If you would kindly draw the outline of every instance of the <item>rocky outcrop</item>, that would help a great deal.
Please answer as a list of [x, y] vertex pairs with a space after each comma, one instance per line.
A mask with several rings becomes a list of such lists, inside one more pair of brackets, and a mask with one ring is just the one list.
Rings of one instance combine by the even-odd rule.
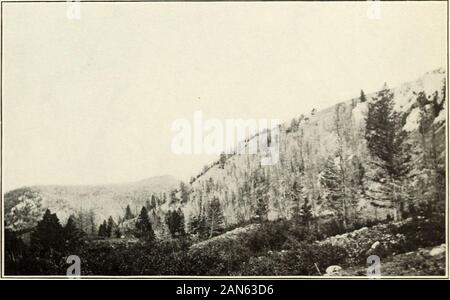
[[238, 238], [242, 236], [244, 236], [250, 232], [254, 232], [257, 231], [260, 226], [259, 224], [250, 224], [250, 225], [243, 227], [237, 228], [233, 230], [231, 230], [225, 233], [207, 240], [197, 243], [191, 246], [190, 249], [199, 249], [208, 245], [211, 244], [225, 240], [233, 240]]
[[324, 276], [334, 276], [339, 274], [340, 271], [341, 273], [342, 267], [335, 265], [332, 266], [329, 266], [326, 270], [326, 274], [325, 272]]
[[[445, 253], [446, 245], [443, 244], [435, 247], [420, 248], [415, 251], [402, 254], [395, 255], [381, 259], [380, 265], [381, 279], [385, 276], [445, 276], [446, 260]], [[367, 266], [359, 266], [340, 270], [332, 275], [334, 276], [367, 276]]]
[[404, 235], [399, 233], [393, 233], [395, 229], [412, 222], [411, 217], [400, 222], [378, 225], [369, 228], [365, 227], [357, 230], [340, 235], [330, 237], [317, 243], [322, 244], [330, 244], [334, 246], [341, 246], [347, 251], [348, 255], [347, 263], [350, 265], [358, 264], [365, 261], [368, 256], [373, 254], [382, 256], [385, 254], [390, 253], [394, 254], [406, 240]]

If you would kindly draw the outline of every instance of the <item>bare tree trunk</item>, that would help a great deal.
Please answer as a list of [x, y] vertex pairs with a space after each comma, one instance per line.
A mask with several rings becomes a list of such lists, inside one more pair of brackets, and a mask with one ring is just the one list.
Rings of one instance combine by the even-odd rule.
[[214, 221], [214, 216], [212, 216], [211, 223], [210, 233], [210, 237], [211, 239], [213, 235]]

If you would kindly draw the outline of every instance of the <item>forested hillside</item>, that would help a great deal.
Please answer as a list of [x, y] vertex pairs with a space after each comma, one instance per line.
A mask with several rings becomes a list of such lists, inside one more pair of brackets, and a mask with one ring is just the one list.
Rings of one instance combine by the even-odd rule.
[[216, 214], [219, 209], [222, 216], [212, 232], [260, 218], [272, 220], [310, 214], [312, 218], [336, 217], [344, 228], [352, 223], [372, 220], [401, 219], [414, 207], [423, 205], [436, 206], [443, 211], [445, 198], [445, 72], [441, 69], [426, 74], [417, 80], [390, 89], [386, 84], [379, 92], [365, 95], [362, 90], [360, 96], [318, 112], [313, 111], [309, 116], [303, 115], [280, 127], [280, 163], [270, 166], [261, 166], [261, 155], [224, 155], [197, 178], [191, 184], [180, 196], [189, 231], [198, 232], [198, 223], [208, 223], [209, 215]]
[[[391, 88], [386, 84], [374, 93], [355, 91], [359, 96], [326, 109], [299, 116], [279, 127], [279, 135], [274, 140], [269, 130], [245, 140], [244, 149], [254, 138], [272, 145], [279, 143], [279, 162], [267, 166], [261, 164], [262, 152], [255, 154], [223, 154], [199, 173], [193, 175], [189, 183], [180, 182], [169, 175], [123, 185], [65, 187], [57, 186], [24, 187], [5, 194], [5, 228], [6, 268], [8, 274], [65, 274], [67, 266], [64, 258], [75, 253], [84, 259], [82, 275], [322, 275], [329, 266], [338, 265], [350, 269], [342, 274], [357, 272], [365, 265], [367, 256], [374, 254], [391, 260], [393, 274], [409, 274], [405, 262], [415, 250], [422, 256], [414, 260], [421, 264], [424, 256], [433, 256], [433, 263], [420, 269], [421, 274], [442, 275], [444, 259], [442, 253], [445, 241], [446, 167], [446, 99], [445, 70], [439, 69], [424, 75], [415, 81]], [[391, 259], [398, 254], [405, 254], [397, 259]]]
[[178, 187], [180, 181], [172, 176], [158, 176], [134, 182], [118, 184], [83, 186], [75, 186], [49, 185], [26, 187], [14, 190], [5, 194], [5, 215], [6, 227], [15, 230], [27, 230], [35, 226], [37, 222], [43, 215], [47, 208], [56, 213], [62, 221], [66, 222], [70, 215], [76, 216], [79, 226], [88, 233], [96, 233], [101, 222], [111, 216], [117, 221], [124, 216], [127, 206], [129, 206], [133, 215], [137, 215], [143, 206], [157, 196], [162, 200], [169, 191]]

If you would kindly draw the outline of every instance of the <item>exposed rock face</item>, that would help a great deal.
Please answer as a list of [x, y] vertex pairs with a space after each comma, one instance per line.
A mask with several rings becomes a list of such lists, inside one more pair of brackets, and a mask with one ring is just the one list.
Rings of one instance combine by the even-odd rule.
[[413, 221], [409, 218], [399, 222], [388, 224], [377, 225], [370, 228], [365, 227], [351, 232], [340, 235], [330, 237], [317, 243], [324, 244], [328, 243], [334, 246], [341, 246], [349, 253], [348, 263], [352, 265], [364, 262], [369, 255], [379, 253], [383, 251], [388, 252], [395, 251], [401, 244], [405, 242], [405, 237], [401, 234], [393, 234], [392, 232], [394, 228], [398, 228]]

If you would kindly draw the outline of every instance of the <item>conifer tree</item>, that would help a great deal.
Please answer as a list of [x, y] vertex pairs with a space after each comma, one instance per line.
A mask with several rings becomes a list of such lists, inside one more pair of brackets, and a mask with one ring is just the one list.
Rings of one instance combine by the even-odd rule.
[[145, 202], [145, 206], [147, 210], [147, 211], [151, 211], [152, 210], [152, 206], [150, 200], [147, 199]]
[[64, 238], [65, 242], [66, 249], [69, 250], [73, 251], [81, 247], [85, 234], [83, 231], [76, 226], [76, 219], [74, 215], [71, 215], [63, 229]]
[[223, 151], [220, 155], [219, 162], [219, 167], [222, 169], [224, 169], [225, 164], [227, 159], [226, 155]]
[[152, 195], [151, 198], [151, 203], [150, 201], [151, 205], [151, 208], [154, 209], [156, 208], [158, 201], [157, 202], [157, 197], [154, 195]]
[[76, 220], [76, 226], [80, 229], [87, 234], [97, 234], [97, 230], [95, 220], [95, 213], [92, 209], [86, 212], [79, 212], [78, 217], [74, 220]]
[[102, 224], [99, 226], [98, 235], [100, 237], [106, 237], [108, 236], [107, 231], [107, 224], [105, 219]]
[[339, 171], [333, 156], [331, 156], [326, 159], [323, 169], [320, 175], [320, 182], [324, 189], [324, 197], [327, 201], [326, 202], [326, 206], [330, 209], [335, 212], [345, 227], [347, 222], [346, 209], [344, 200], [345, 196], [343, 192], [343, 187], [341, 179], [339, 175]]
[[402, 191], [405, 177], [408, 172], [409, 150], [409, 145], [405, 143], [407, 135], [403, 128], [405, 122], [405, 118], [394, 110], [394, 96], [385, 83], [382, 90], [378, 92], [376, 97], [368, 102], [368, 112], [366, 120], [366, 127], [365, 136], [369, 151], [373, 159], [372, 163], [376, 168], [376, 175], [371, 179], [378, 185], [370, 191], [373, 193], [372, 198], [383, 201], [387, 203], [391, 203], [396, 212], [395, 217], [397, 218], [401, 217], [403, 204], [405, 200]]
[[363, 90], [361, 88], [360, 97], [360, 102], [363, 103], [367, 101], [366, 95], [365, 94]]
[[202, 238], [206, 238], [207, 237], [209, 233], [207, 227], [207, 221], [205, 216], [202, 212], [200, 214], [192, 216], [189, 222], [189, 232], [192, 234], [197, 234], [198, 236]]
[[38, 222], [37, 226], [31, 234], [30, 239], [30, 245], [34, 252], [38, 257], [54, 257], [64, 252], [65, 246], [64, 234], [63, 229], [56, 214], [52, 214], [48, 208], [44, 214], [42, 220]]
[[291, 215], [294, 221], [297, 222], [301, 221], [303, 212], [303, 207], [307, 201], [307, 197], [305, 197], [304, 192], [304, 188], [301, 182], [301, 180], [295, 180], [290, 191], [288, 191], [288, 195], [290, 199], [291, 203]]
[[170, 200], [169, 204], [171, 205], [175, 204], [179, 202], [179, 199], [177, 195], [177, 190], [172, 190], [170, 193], [170, 197], [169, 195]]
[[115, 232], [117, 226], [112, 217], [111, 215], [108, 220], [107, 226], [106, 229], [106, 236], [108, 237], [112, 237], [114, 232]]
[[189, 200], [189, 191], [188, 187], [185, 183], [181, 182], [180, 185], [180, 192], [181, 202], [183, 203], [187, 203]]
[[134, 218], [134, 216], [129, 205], [127, 205], [124, 218], [126, 220], [130, 220]]
[[224, 227], [224, 217], [222, 209], [218, 198], [214, 197], [210, 202], [207, 209], [207, 224], [209, 232], [209, 236], [210, 238], [216, 235], [221, 233]]
[[142, 208], [135, 225], [136, 229], [136, 231], [135, 236], [144, 241], [152, 241], [155, 239], [155, 235], [150, 221], [148, 216], [148, 212], [146, 208], [142, 206]]
[[295, 118], [294, 117], [291, 121], [290, 127], [290, 131], [293, 132], [294, 132], [298, 131], [299, 125], [299, 121]]
[[255, 216], [259, 223], [262, 223], [268, 219], [268, 210], [269, 212], [268, 203], [268, 196], [264, 192], [265, 189], [262, 187], [258, 187], [256, 193], [256, 205]]
[[300, 214], [302, 223], [308, 228], [310, 228], [311, 224], [311, 220], [313, 219], [312, 208], [307, 198], [305, 197], [303, 204], [301, 207]]
[[166, 215], [166, 224], [172, 237], [180, 237], [185, 235], [184, 216], [183, 212], [179, 208], [178, 210], [168, 211]]

